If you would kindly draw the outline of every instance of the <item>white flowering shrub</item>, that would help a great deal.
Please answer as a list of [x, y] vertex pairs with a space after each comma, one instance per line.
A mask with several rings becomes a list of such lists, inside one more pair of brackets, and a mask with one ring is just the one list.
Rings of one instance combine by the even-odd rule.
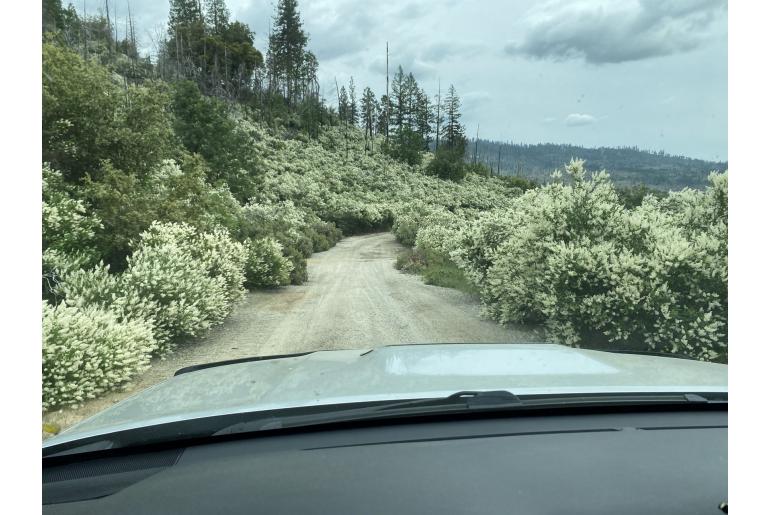
[[42, 212], [43, 248], [53, 250], [74, 256], [79, 255], [85, 255], [89, 258], [94, 257], [93, 241], [96, 231], [103, 227], [97, 217], [87, 212], [86, 207], [82, 201], [71, 197], [65, 187], [61, 173], [44, 164], [42, 170], [43, 201]]
[[568, 181], [550, 184], [522, 195], [506, 211], [490, 213], [460, 230], [458, 236], [446, 240], [458, 246], [449, 253], [480, 290], [487, 315], [502, 322], [543, 322], [552, 340], [575, 345], [609, 344], [683, 353], [703, 359], [726, 359], [727, 247], [726, 174], [712, 176], [712, 186], [704, 192], [687, 190], [662, 200], [649, 197], [634, 211], [624, 210], [606, 174], [597, 174], [587, 180], [580, 161], [567, 166]]
[[70, 269], [64, 273], [54, 292], [58, 298], [63, 300], [69, 306], [82, 308], [95, 305], [106, 309], [120, 294], [120, 283], [119, 276], [109, 273], [109, 266], [101, 264], [88, 269]]
[[67, 191], [61, 173], [44, 164], [42, 170], [43, 197], [42, 212], [42, 230], [43, 256], [42, 263], [44, 296], [49, 297], [64, 273], [70, 270], [90, 265], [99, 258], [94, 242], [97, 231], [103, 227], [100, 220], [92, 214], [88, 213], [83, 201], [73, 198]]
[[248, 257], [246, 267], [246, 284], [251, 287], [260, 288], [268, 288], [281, 286], [289, 284], [293, 265], [291, 261], [284, 256], [281, 244], [270, 237], [250, 240], [247, 245], [248, 251]]
[[468, 221], [462, 216], [454, 213], [442, 208], [434, 208], [425, 215], [420, 222], [420, 226], [415, 239], [415, 247], [423, 251], [438, 253], [448, 257], [457, 246], [456, 240], [459, 233]]
[[225, 297], [230, 308], [243, 298], [245, 291], [244, 285], [245, 279], [245, 270], [248, 257], [248, 250], [247, 246], [232, 239], [226, 230], [220, 228], [208, 233], [199, 233], [195, 239], [194, 246], [189, 249], [192, 258], [201, 262], [210, 276], [222, 278], [225, 286]]
[[429, 210], [428, 206], [421, 202], [417, 201], [411, 203], [401, 204], [394, 211], [393, 222], [391, 230], [398, 241], [404, 245], [409, 246], [414, 246], [416, 241], [418, 231], [420, 227], [420, 222]]
[[43, 376], [42, 399], [43, 409], [79, 404], [111, 390], [126, 382], [135, 374], [147, 368], [155, 343], [151, 324], [140, 320], [119, 322], [112, 312], [93, 306], [84, 308], [59, 304], [54, 306], [44, 301], [43, 306]]
[[164, 353], [171, 349], [176, 339], [199, 336], [214, 325], [221, 323], [230, 312], [234, 303], [242, 294], [243, 276], [238, 275], [245, 265], [245, 251], [240, 244], [233, 243], [222, 233], [202, 235], [186, 224], [164, 224], [155, 222], [141, 237], [136, 250], [128, 259], [128, 268], [120, 277], [121, 289], [126, 299], [146, 299], [155, 303], [153, 316], [155, 333], [159, 344], [158, 353]]

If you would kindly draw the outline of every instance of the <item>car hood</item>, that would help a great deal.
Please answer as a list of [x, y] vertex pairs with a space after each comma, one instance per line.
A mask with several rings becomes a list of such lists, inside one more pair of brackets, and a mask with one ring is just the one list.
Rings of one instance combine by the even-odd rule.
[[428, 344], [378, 347], [373, 349], [321, 351], [296, 356], [219, 365], [181, 373], [141, 392], [75, 425], [44, 443], [44, 447], [116, 431], [216, 415], [308, 406], [370, 401], [440, 397], [464, 390], [506, 390], [518, 395], [554, 393], [689, 392], [727, 392], [727, 366], [684, 359], [584, 350], [552, 344]]

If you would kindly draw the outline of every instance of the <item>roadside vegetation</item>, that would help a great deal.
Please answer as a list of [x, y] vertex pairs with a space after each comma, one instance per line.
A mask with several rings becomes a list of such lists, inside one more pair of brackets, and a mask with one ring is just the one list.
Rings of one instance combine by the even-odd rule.
[[401, 259], [401, 267], [424, 273], [442, 260], [422, 257], [439, 255], [455, 264], [479, 291], [487, 316], [503, 323], [542, 323], [553, 341], [579, 346], [628, 348], [685, 354], [699, 359], [727, 362], [727, 173], [712, 173], [705, 191], [687, 189], [664, 196], [646, 195], [638, 206], [629, 205], [619, 196], [606, 173], [587, 174], [581, 161], [573, 161], [550, 183], [517, 196], [511, 196], [493, 209], [456, 211], [415, 202], [397, 211], [393, 232], [401, 242], [416, 249], [412, 255]]
[[208, 2], [205, 14], [196, 2], [172, 0], [168, 36], [155, 63], [138, 55], [132, 28], [119, 40], [103, 16], [82, 17], [54, 0], [44, 2], [42, 218], [43, 409], [76, 405], [122, 385], [160, 358], [223, 322], [249, 289], [282, 287], [307, 281], [307, 257], [334, 246], [343, 236], [390, 229], [411, 251], [398, 259], [399, 267], [421, 273], [427, 282], [479, 295], [489, 316], [501, 322], [543, 323], [554, 340], [580, 346], [599, 338], [620, 346], [630, 342], [653, 349], [686, 352], [703, 359], [726, 359], [726, 219], [727, 174], [712, 175], [712, 186], [704, 192], [687, 190], [671, 195], [630, 195], [623, 201], [604, 174], [586, 177], [580, 162], [569, 165], [566, 178], [541, 186], [521, 178], [495, 176], [479, 164], [466, 163], [460, 100], [453, 86], [433, 104], [411, 75], [398, 68], [389, 94], [378, 101], [369, 87], [358, 100], [352, 78], [331, 107], [318, 96], [315, 59], [309, 51], [294, 0], [279, 0], [266, 59], [253, 46], [253, 36], [246, 25], [229, 19], [223, 1]]

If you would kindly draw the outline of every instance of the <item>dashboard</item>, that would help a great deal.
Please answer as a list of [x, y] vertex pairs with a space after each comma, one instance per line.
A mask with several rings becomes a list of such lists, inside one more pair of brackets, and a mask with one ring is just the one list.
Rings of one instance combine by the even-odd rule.
[[720, 504], [727, 501], [727, 410], [721, 411], [666, 411], [437, 420], [266, 435], [176, 447], [150, 452], [121, 453], [92, 459], [68, 458], [43, 467], [43, 512], [48, 514], [103, 513], [117, 514], [290, 513], [422, 514], [426, 513], [615, 514], [721, 514]]

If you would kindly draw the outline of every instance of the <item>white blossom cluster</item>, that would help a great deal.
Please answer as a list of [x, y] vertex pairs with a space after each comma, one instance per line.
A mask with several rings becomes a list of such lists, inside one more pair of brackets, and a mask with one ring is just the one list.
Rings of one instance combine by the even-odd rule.
[[201, 234], [186, 224], [165, 224], [156, 222], [141, 236], [124, 272], [112, 275], [106, 266], [99, 265], [89, 269], [71, 269], [64, 273], [54, 292], [63, 300], [55, 306], [44, 303], [43, 345], [44, 407], [74, 404], [120, 385], [145, 367], [151, 355], [165, 355], [180, 339], [202, 335], [211, 326], [221, 323], [243, 295], [248, 250], [246, 246], [233, 240], [223, 229]]
[[135, 374], [147, 368], [155, 343], [151, 324], [142, 320], [120, 321], [111, 311], [94, 306], [83, 308], [68, 306], [64, 304], [53, 306], [46, 302], [43, 307], [43, 409], [64, 405], [75, 405], [104, 393], [127, 381]]
[[472, 215], [459, 209], [449, 217], [430, 210], [420, 201], [399, 210], [394, 228], [407, 242], [417, 227], [415, 246], [449, 255], [479, 288], [487, 315], [502, 322], [543, 323], [552, 340], [574, 345], [603, 343], [620, 346], [635, 345], [648, 349], [692, 355], [704, 360], [727, 359], [727, 175], [713, 174], [707, 191], [683, 190], [660, 200], [648, 195], [641, 206], [630, 211], [621, 204], [607, 174], [599, 173], [587, 178], [581, 161], [574, 161], [565, 168], [567, 177], [514, 198], [508, 206]]
[[86, 266], [94, 261], [95, 255], [91, 244], [97, 230], [103, 226], [98, 218], [88, 213], [82, 200], [72, 198], [64, 189], [61, 173], [44, 164], [42, 170], [43, 201], [42, 210], [42, 224], [44, 244], [43, 265], [44, 273], [54, 280], [60, 271], [65, 268]]

